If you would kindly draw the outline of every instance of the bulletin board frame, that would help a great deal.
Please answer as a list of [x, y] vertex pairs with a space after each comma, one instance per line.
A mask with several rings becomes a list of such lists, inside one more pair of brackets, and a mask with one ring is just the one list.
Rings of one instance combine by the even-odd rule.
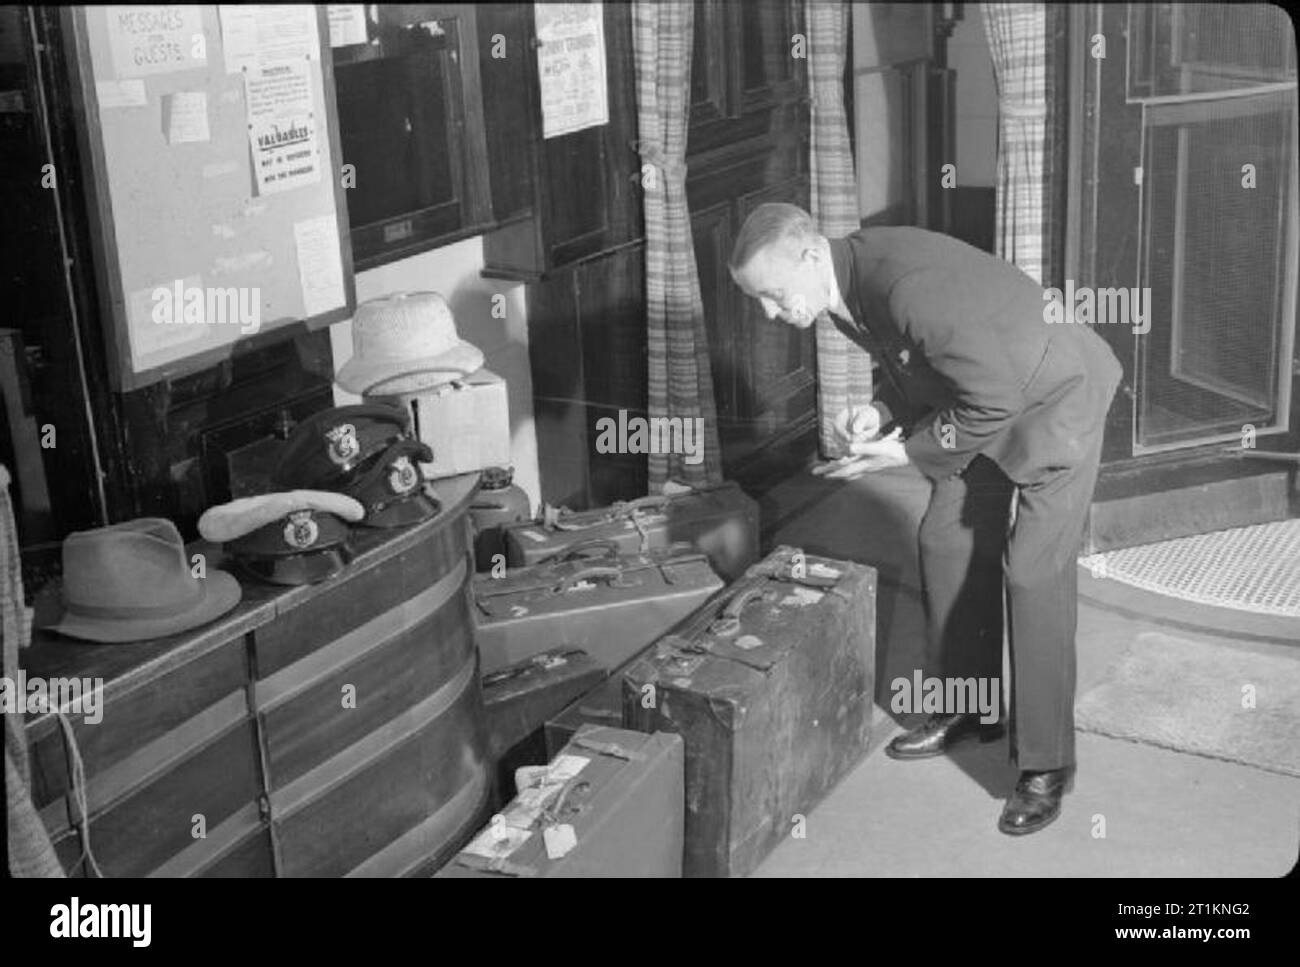
[[[94, 247], [94, 267], [110, 384], [115, 391], [127, 392], [166, 380], [180, 378], [265, 347], [352, 318], [357, 305], [346, 194], [340, 175], [342, 160], [327, 12], [325, 5], [314, 5], [319, 54], [311, 63], [314, 77], [319, 79], [324, 125], [317, 128], [321, 148], [328, 147], [329, 156], [320, 158], [320, 183], [329, 186], [330, 216], [337, 233], [343, 304], [315, 314], [273, 306], [254, 333], [237, 335], [221, 345], [206, 345], [169, 360], [137, 367], [130, 335], [129, 283], [123, 277], [124, 252], [120, 249], [114, 212], [114, 196], [96, 83], [107, 79], [95, 75], [88, 15], [103, 15], [104, 7], [64, 7], [60, 13], [70, 75], [69, 79], [83, 172], [88, 179], [87, 210]], [[297, 282], [297, 266], [279, 261], [259, 270], [280, 285], [287, 275]], [[242, 156], [249, 167], [248, 177], [235, 179], [238, 194], [249, 195], [253, 190], [252, 164], [246, 144]], [[288, 220], [279, 225], [274, 217], [266, 223], [291, 241], [295, 238], [295, 225]], [[207, 55], [209, 66], [226, 55], [209, 37]], [[274, 211], [286, 194], [260, 197], [258, 201]], [[219, 22], [216, 5], [198, 5], [210, 22]]]

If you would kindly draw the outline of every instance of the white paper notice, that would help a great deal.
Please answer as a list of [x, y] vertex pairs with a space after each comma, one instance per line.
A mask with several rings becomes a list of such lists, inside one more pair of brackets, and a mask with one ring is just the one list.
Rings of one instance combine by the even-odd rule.
[[294, 229], [299, 274], [306, 317], [312, 317], [345, 305], [344, 281], [337, 221], [333, 214], [295, 222]]
[[172, 347], [202, 339], [207, 329], [205, 325], [206, 301], [201, 276], [196, 275], [177, 281], [160, 282], [154, 286], [132, 292], [128, 300], [128, 327], [132, 355], [136, 361]]
[[367, 43], [368, 39], [364, 4], [332, 4], [327, 6], [331, 47], [337, 47]]
[[118, 78], [137, 77], [206, 66], [206, 43], [202, 23], [202, 7], [195, 5], [139, 5], [135, 6], [110, 6], [105, 8], [107, 34]]
[[321, 174], [317, 132], [314, 118], [310, 114], [286, 118], [273, 117], [249, 123], [249, 136], [257, 195], [272, 194], [319, 182]]
[[96, 93], [100, 109], [147, 106], [147, 99], [143, 80], [132, 79], [117, 81], [96, 81]]
[[551, 138], [608, 122], [607, 84], [602, 5], [594, 3], [535, 3], [534, 8], [538, 44], [537, 55], [544, 138]]
[[244, 79], [246, 111], [247, 118], [252, 122], [272, 117], [292, 117], [312, 113], [311, 77], [308, 63], [304, 59], [260, 66], [247, 72]]
[[219, 11], [222, 29], [222, 43], [227, 74], [283, 60], [319, 60], [320, 48], [315, 5], [219, 5]]
[[169, 144], [205, 142], [210, 140], [207, 105], [207, 95], [205, 91], [176, 92], [167, 96], [167, 110], [168, 122], [167, 135]]
[[254, 68], [244, 73], [245, 103], [257, 195], [272, 194], [320, 182], [321, 178], [319, 132], [312, 109], [310, 68], [306, 61], [286, 61]]

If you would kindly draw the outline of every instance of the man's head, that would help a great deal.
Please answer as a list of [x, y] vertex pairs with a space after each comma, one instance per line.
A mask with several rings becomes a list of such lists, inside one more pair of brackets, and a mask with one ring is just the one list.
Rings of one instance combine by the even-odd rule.
[[783, 203], [766, 203], [757, 207], [746, 220], [737, 238], [729, 264], [733, 280], [746, 294], [758, 300], [769, 319], [780, 319], [799, 328], [808, 328], [821, 313], [836, 305], [838, 293], [828, 242], [818, 231], [810, 215], [799, 207]]

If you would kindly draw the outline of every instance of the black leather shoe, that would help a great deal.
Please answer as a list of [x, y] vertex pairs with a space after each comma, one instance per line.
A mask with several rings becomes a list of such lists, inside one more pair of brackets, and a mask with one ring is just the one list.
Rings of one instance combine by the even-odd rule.
[[929, 757], [943, 754], [953, 745], [965, 739], [978, 737], [982, 742], [994, 741], [1004, 735], [1005, 727], [1002, 722], [983, 725], [975, 713], [959, 713], [947, 715], [936, 715], [920, 726], [893, 739], [885, 749], [887, 755], [896, 759], [911, 759]]
[[1042, 829], [1058, 817], [1063, 796], [1073, 785], [1073, 768], [1064, 768], [1047, 771], [1022, 771], [1013, 793], [1006, 803], [998, 823], [999, 830], [1010, 835], [1022, 835], [1032, 833]]

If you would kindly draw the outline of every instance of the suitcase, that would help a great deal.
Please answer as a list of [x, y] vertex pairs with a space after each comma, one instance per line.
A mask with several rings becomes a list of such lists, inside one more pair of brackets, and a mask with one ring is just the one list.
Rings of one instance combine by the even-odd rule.
[[624, 720], [632, 730], [680, 732], [685, 742], [687, 807], [684, 876], [747, 876], [794, 827], [868, 750], [873, 704], [876, 571], [859, 564], [806, 555], [792, 547], [779, 547], [747, 572], [745, 576], [662, 639], [623, 676]]
[[603, 508], [577, 512], [546, 507], [540, 520], [505, 528], [508, 565], [533, 564], [581, 539], [615, 540], [622, 552], [630, 553], [657, 548], [684, 541], [708, 556], [714, 568], [727, 582], [736, 579], [759, 555], [759, 512], [757, 503], [736, 484], [728, 482], [672, 496], [649, 496]]
[[724, 586], [703, 555], [680, 546], [639, 554], [619, 554], [613, 541], [595, 541], [568, 550], [556, 561], [508, 570], [504, 576], [474, 575], [476, 634], [484, 675], [549, 649], [561, 647], [581, 649], [605, 667], [616, 667], [660, 636]]
[[618, 671], [610, 675], [546, 721], [544, 725], [544, 746], [546, 755], [551, 758], [558, 754], [584, 724], [618, 728], [623, 727], [623, 671]]
[[627, 877], [672, 878], [681, 876], [684, 820], [683, 747], [681, 737], [668, 733], [646, 734], [586, 725], [549, 765], [528, 771], [519, 797], [435, 876], [445, 878], [484, 877]]
[[599, 683], [547, 720], [544, 727], [545, 752], [548, 760], [560, 752], [582, 725], [587, 724], [626, 729], [623, 710], [623, 678], [632, 665], [642, 658], [654, 654], [655, 643], [651, 643], [609, 674]]
[[543, 728], [545, 723], [574, 700], [607, 680], [608, 670], [581, 650], [560, 648], [551, 650], [484, 676], [482, 682], [490, 760], [497, 765], [499, 801], [507, 801], [514, 796], [514, 771], [521, 766], [546, 764], [548, 758]]

